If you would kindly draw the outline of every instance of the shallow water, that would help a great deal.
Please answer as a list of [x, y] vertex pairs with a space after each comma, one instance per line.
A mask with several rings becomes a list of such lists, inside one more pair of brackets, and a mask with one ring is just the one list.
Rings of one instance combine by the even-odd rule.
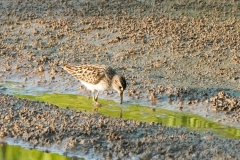
[[[174, 111], [170, 111], [165, 109], [159, 108], [155, 108], [155, 112], [148, 106], [141, 106], [137, 104], [127, 103], [121, 105], [111, 100], [104, 100], [100, 99], [99, 101], [103, 106], [98, 109], [98, 113], [113, 117], [120, 117], [120, 107], [122, 110], [122, 118], [135, 120], [147, 122], [152, 122], [161, 123], [167, 126], [177, 126], [175, 127], [181, 126], [186, 127], [192, 130], [203, 132], [205, 131], [209, 131], [221, 137], [236, 138], [240, 139], [240, 130], [233, 127], [229, 127], [218, 123], [213, 122], [200, 116], [194, 114], [178, 111], [180, 112]], [[21, 98], [25, 98], [31, 100], [35, 100], [47, 102], [51, 103], [63, 108], [70, 107], [68, 108], [79, 110], [85, 110], [93, 113], [93, 108], [92, 99], [82, 96], [71, 94], [53, 94], [31, 95], [19, 95], [18, 93], [17, 97]]]
[[[55, 153], [49, 153], [33, 149], [27, 149], [19, 146], [9, 145], [2, 143], [0, 145], [0, 160], [68, 160], [72, 159]], [[75, 160], [79, 160], [81, 159], [77, 159]]]

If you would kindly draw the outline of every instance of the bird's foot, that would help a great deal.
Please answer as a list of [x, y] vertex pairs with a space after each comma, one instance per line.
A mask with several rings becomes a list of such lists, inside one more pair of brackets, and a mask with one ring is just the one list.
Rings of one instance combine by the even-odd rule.
[[94, 112], [98, 112], [98, 107], [94, 107], [93, 110]]
[[94, 106], [100, 108], [102, 105], [100, 103], [96, 102], [95, 101]]

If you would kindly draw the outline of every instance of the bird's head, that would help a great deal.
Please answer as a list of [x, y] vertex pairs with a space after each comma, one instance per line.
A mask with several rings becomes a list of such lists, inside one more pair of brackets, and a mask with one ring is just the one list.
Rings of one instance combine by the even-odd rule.
[[122, 104], [123, 98], [123, 92], [126, 88], [126, 81], [124, 77], [117, 75], [115, 75], [112, 80], [112, 88], [118, 92], [120, 97], [120, 104]]

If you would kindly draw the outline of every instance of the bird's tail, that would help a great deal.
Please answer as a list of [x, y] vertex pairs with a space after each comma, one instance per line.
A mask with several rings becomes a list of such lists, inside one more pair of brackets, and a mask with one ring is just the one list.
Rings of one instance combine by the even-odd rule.
[[69, 73], [73, 75], [75, 75], [78, 69], [78, 66], [75, 66], [69, 65], [68, 64], [62, 67], [62, 68], [68, 72]]

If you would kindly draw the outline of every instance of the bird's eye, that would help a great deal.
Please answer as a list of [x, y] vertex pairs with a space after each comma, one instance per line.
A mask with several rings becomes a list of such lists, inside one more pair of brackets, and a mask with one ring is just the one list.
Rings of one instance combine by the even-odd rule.
[[119, 90], [120, 89], [123, 87], [119, 86]]

